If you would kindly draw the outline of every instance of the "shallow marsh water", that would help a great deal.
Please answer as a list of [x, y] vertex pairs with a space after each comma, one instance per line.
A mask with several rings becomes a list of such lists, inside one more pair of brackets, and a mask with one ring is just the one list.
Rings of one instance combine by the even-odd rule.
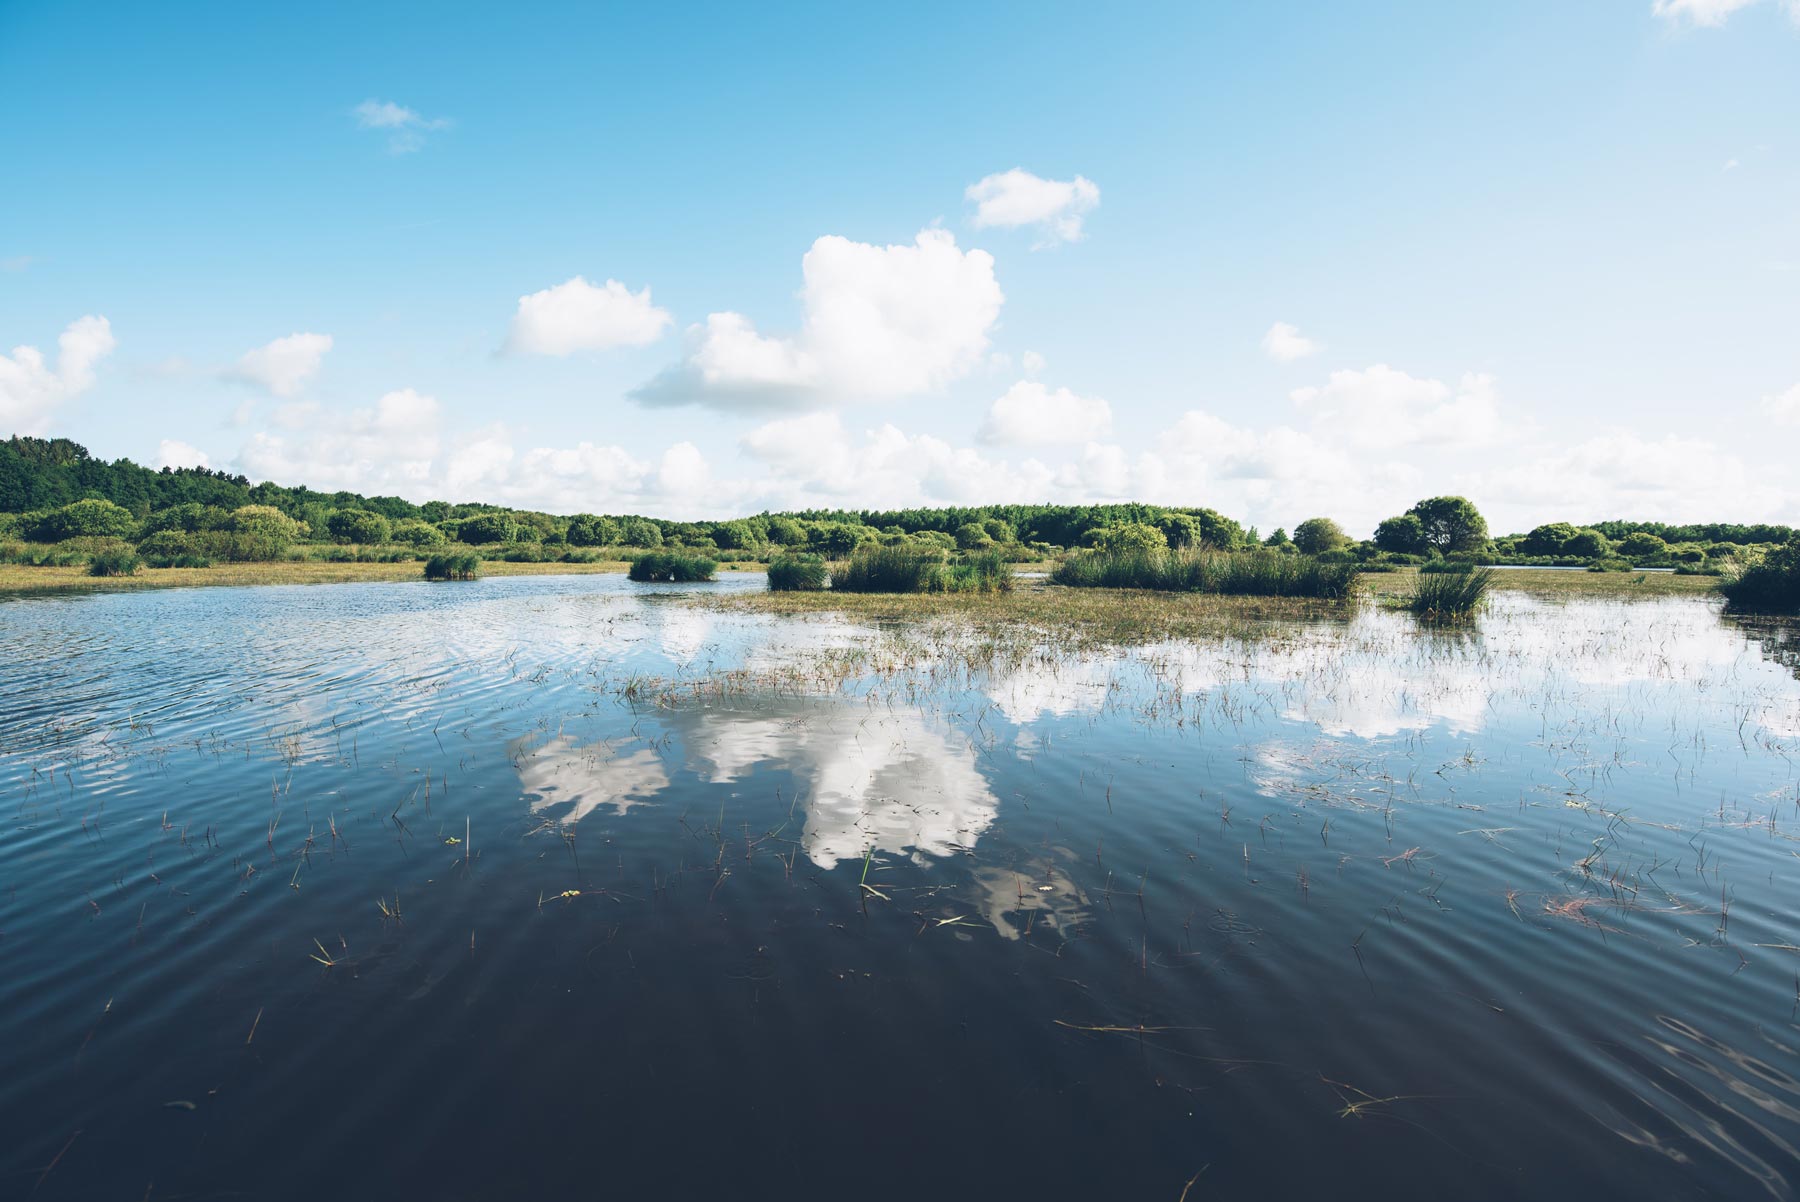
[[[738, 613], [610, 576], [302, 588], [208, 589], [0, 604], [0, 1197], [813, 1197], [1245, 1198], [1349, 1193], [1401, 1197], [1792, 1197], [1800, 1170], [1800, 657], [1791, 627], [1730, 621], [1707, 599], [1547, 602], [1504, 591], [1473, 629], [1433, 630], [1367, 604], [1340, 620], [1265, 625], [1240, 637], [1092, 652], [1031, 635]], [[751, 575], [700, 589], [759, 588]]]

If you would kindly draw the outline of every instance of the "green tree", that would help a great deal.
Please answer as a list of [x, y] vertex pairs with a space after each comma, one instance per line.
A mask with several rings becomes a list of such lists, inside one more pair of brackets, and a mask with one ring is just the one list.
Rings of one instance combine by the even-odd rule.
[[1409, 513], [1384, 520], [1377, 526], [1373, 540], [1379, 550], [1392, 554], [1422, 555], [1430, 549], [1424, 525], [1416, 515]]
[[56, 541], [77, 537], [127, 537], [136, 531], [137, 520], [131, 511], [110, 501], [101, 499], [83, 499], [53, 510], [41, 517], [34, 535], [42, 541]]
[[327, 520], [327, 529], [333, 539], [341, 543], [363, 545], [383, 543], [389, 539], [390, 527], [388, 520], [381, 515], [365, 509], [349, 508], [334, 511]]
[[491, 512], [463, 519], [458, 525], [457, 534], [460, 541], [474, 545], [483, 545], [512, 542], [518, 540], [519, 528], [508, 513]]
[[1627, 535], [1617, 543], [1617, 548], [1620, 553], [1631, 558], [1659, 557], [1667, 554], [1669, 547], [1662, 538], [1648, 532], [1638, 531]]
[[1262, 541], [1265, 547], [1280, 547], [1290, 544], [1290, 539], [1284, 528], [1278, 527]]
[[1123, 523], [1092, 532], [1092, 545], [1100, 551], [1108, 553], [1137, 553], [1164, 550], [1168, 548], [1168, 540], [1160, 529], [1147, 523]]
[[1017, 531], [1012, 523], [1002, 518], [991, 517], [984, 520], [981, 524], [989, 539], [996, 543], [1012, 543], [1017, 541]]
[[1420, 521], [1427, 544], [1442, 553], [1483, 549], [1488, 541], [1488, 528], [1485, 520], [1473, 504], [1465, 498], [1457, 496], [1442, 496], [1419, 501], [1408, 512]]
[[770, 542], [789, 547], [803, 545], [808, 541], [805, 527], [792, 517], [778, 516], [769, 519], [767, 536]]
[[729, 549], [747, 550], [757, 546], [760, 541], [748, 521], [738, 519], [714, 524], [711, 537], [717, 546]]
[[1577, 532], [1577, 528], [1565, 521], [1540, 525], [1531, 530], [1520, 543], [1520, 549], [1526, 554], [1536, 556], [1555, 556], [1565, 554], [1564, 549]]
[[573, 546], [606, 546], [615, 544], [619, 537], [619, 526], [609, 518], [590, 514], [580, 514], [572, 518], [566, 532], [567, 542]]
[[1339, 524], [1328, 518], [1310, 518], [1296, 526], [1292, 537], [1295, 545], [1302, 553], [1315, 555], [1337, 550], [1347, 545], [1350, 540]]
[[643, 518], [633, 517], [624, 520], [621, 524], [619, 541], [622, 545], [651, 548], [660, 547], [664, 541], [661, 529], [653, 522]]
[[976, 550], [991, 547], [993, 540], [983, 524], [971, 522], [959, 525], [955, 532], [955, 536], [958, 547], [963, 550]]
[[428, 522], [417, 519], [406, 519], [394, 524], [391, 531], [391, 537], [393, 541], [420, 547], [438, 546], [448, 541], [442, 531]]
[[1611, 553], [1611, 545], [1606, 536], [1597, 529], [1586, 528], [1578, 530], [1564, 545], [1562, 553], [1569, 556], [1593, 559], [1603, 558]]
[[1203, 541], [1201, 524], [1194, 516], [1186, 513], [1171, 512], [1163, 515], [1155, 524], [1163, 534], [1169, 546], [1177, 548], [1193, 547]]

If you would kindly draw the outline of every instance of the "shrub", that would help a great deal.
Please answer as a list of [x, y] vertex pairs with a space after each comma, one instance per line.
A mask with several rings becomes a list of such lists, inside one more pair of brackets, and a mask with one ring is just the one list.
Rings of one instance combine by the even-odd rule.
[[1073, 587], [1137, 588], [1236, 595], [1341, 598], [1349, 593], [1362, 566], [1354, 563], [1324, 563], [1314, 557], [1265, 549], [1245, 552], [1093, 551], [1073, 555], [1060, 564], [1051, 575], [1052, 582]]
[[1589, 564], [1587, 570], [1591, 572], [1625, 572], [1633, 570], [1634, 566], [1629, 560], [1616, 557], [1605, 557], [1595, 560]]
[[773, 591], [817, 591], [826, 588], [830, 578], [830, 572], [825, 561], [818, 556], [785, 554], [769, 562], [768, 570], [768, 588]]
[[97, 554], [89, 562], [88, 575], [98, 577], [110, 577], [135, 575], [143, 563], [136, 553], [126, 550], [113, 550]]
[[463, 551], [443, 553], [431, 556], [424, 565], [423, 573], [426, 580], [455, 580], [464, 581], [478, 579], [480, 574], [480, 559], [474, 552]]
[[519, 536], [519, 527], [508, 514], [488, 513], [466, 519], [458, 523], [457, 538], [467, 544], [481, 545], [516, 541]]
[[393, 541], [417, 547], [442, 546], [447, 540], [446, 535], [437, 527], [418, 519], [407, 519], [394, 524], [391, 533]]
[[669, 552], [654, 552], [635, 559], [627, 570], [629, 579], [639, 582], [696, 582], [713, 581], [718, 563], [712, 559]]
[[1476, 565], [1470, 561], [1441, 559], [1424, 562], [1419, 568], [1420, 574], [1449, 574], [1466, 575], [1475, 571]]
[[1465, 619], [1473, 615], [1482, 604], [1495, 575], [1492, 569], [1483, 568], [1464, 572], [1448, 571], [1420, 575], [1408, 604], [1409, 610], [1422, 617], [1438, 620]]
[[340, 542], [358, 545], [378, 544], [388, 540], [390, 533], [390, 523], [382, 515], [363, 509], [347, 508], [334, 511], [327, 519], [326, 525], [331, 537]]
[[179, 529], [163, 529], [147, 535], [138, 541], [137, 551], [149, 561], [165, 559], [200, 554], [199, 540], [195, 535]]
[[1565, 555], [1596, 559], [1607, 557], [1611, 551], [1610, 542], [1603, 533], [1595, 529], [1585, 528], [1578, 531], [1564, 543], [1560, 553]]
[[1102, 553], [1123, 553], [1148, 552], [1166, 549], [1168, 545], [1167, 537], [1159, 528], [1143, 523], [1123, 523], [1090, 532], [1091, 545]]
[[184, 568], [208, 568], [212, 566], [212, 560], [197, 554], [178, 554], [174, 555], [143, 556], [145, 566], [155, 569]]
[[137, 524], [134, 515], [128, 510], [110, 501], [99, 499], [85, 499], [42, 514], [36, 525], [34, 536], [41, 541], [57, 541], [77, 537], [124, 537], [134, 533]]
[[1800, 536], [1744, 566], [1727, 570], [1718, 587], [1733, 608], [1761, 612], [1800, 612]]

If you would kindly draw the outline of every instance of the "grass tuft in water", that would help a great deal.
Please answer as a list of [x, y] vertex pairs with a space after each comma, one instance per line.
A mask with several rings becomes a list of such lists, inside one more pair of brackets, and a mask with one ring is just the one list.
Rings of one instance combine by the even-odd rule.
[[1273, 552], [1235, 552], [1137, 550], [1117, 552], [1088, 552], [1070, 556], [1050, 576], [1054, 583], [1072, 587], [1125, 588], [1247, 596], [1339, 599], [1349, 594], [1361, 569], [1355, 564], [1322, 562], [1314, 557]]
[[1733, 609], [1753, 612], [1782, 613], [1800, 612], [1800, 537], [1733, 572], [1731, 568], [1717, 586]]
[[1011, 591], [1013, 583], [1013, 567], [1000, 553], [973, 554], [951, 564], [940, 550], [914, 547], [873, 545], [860, 548], [831, 572], [832, 591], [864, 593], [994, 593]]
[[706, 582], [714, 580], [717, 564], [713, 559], [668, 552], [653, 552], [634, 559], [628, 570], [628, 578], [637, 582]]
[[474, 580], [480, 577], [480, 557], [472, 552], [456, 552], [433, 555], [426, 561], [423, 571], [426, 580]]
[[773, 591], [816, 591], [825, 589], [830, 581], [831, 574], [825, 561], [819, 555], [782, 555], [770, 562], [767, 570], [768, 588]]
[[1415, 615], [1436, 620], [1457, 620], [1469, 618], [1481, 607], [1496, 574], [1491, 570], [1484, 568], [1468, 572], [1447, 572], [1419, 575], [1407, 606]]

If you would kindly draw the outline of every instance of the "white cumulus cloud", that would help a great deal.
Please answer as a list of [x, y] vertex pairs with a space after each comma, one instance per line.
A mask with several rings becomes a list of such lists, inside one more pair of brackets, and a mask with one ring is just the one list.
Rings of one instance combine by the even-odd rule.
[[998, 227], [1005, 228], [1036, 227], [1042, 239], [1038, 246], [1077, 241], [1084, 237], [1083, 220], [1099, 203], [1100, 191], [1093, 182], [1079, 175], [1068, 181], [1045, 179], [1017, 167], [1007, 171], [988, 175], [965, 190], [965, 197], [977, 205], [972, 224], [977, 228]]
[[158, 457], [158, 466], [170, 468], [206, 468], [210, 466], [209, 455], [186, 442], [172, 439], [162, 439], [159, 444]]
[[580, 350], [605, 350], [619, 347], [648, 345], [659, 339], [674, 322], [670, 313], [652, 304], [649, 286], [635, 293], [618, 280], [609, 279], [597, 287], [578, 275], [559, 285], [520, 297], [509, 335], [506, 349], [516, 352], [565, 356]]
[[1653, 0], [1653, 11], [1655, 15], [1673, 23], [1685, 22], [1700, 26], [1716, 27], [1721, 25], [1735, 12], [1759, 2], [1759, 0]]
[[38, 348], [24, 344], [14, 348], [10, 356], [0, 355], [0, 426], [14, 433], [41, 434], [55, 408], [94, 385], [96, 364], [114, 349], [116, 342], [106, 317], [89, 315], [70, 323], [58, 338], [58, 359], [53, 369]]
[[1315, 355], [1321, 348], [1313, 340], [1303, 335], [1298, 328], [1286, 322], [1276, 321], [1265, 334], [1261, 343], [1262, 349], [1272, 359], [1279, 361], [1292, 361]]
[[1763, 414], [1780, 424], [1800, 426], [1800, 382], [1780, 394], [1764, 397], [1760, 407]]
[[414, 152], [422, 147], [427, 133], [448, 128], [451, 123], [448, 119], [440, 118], [427, 119], [414, 109], [391, 102], [369, 99], [356, 106], [352, 112], [360, 128], [383, 131], [388, 134], [388, 146], [391, 153], [400, 154]]
[[1289, 395], [1295, 404], [1312, 418], [1314, 430], [1357, 446], [1369, 447], [1406, 444], [1479, 445], [1496, 441], [1502, 432], [1494, 377], [1482, 374], [1465, 374], [1454, 389], [1441, 380], [1416, 378], [1382, 363], [1363, 370], [1342, 370], [1331, 373], [1326, 384], [1296, 389]]
[[741, 409], [811, 407], [841, 401], [895, 397], [934, 390], [981, 365], [1004, 299], [987, 252], [959, 248], [950, 232], [927, 228], [910, 244], [879, 246], [830, 235], [817, 239], [802, 260], [804, 326], [796, 337], [760, 334], [747, 316], [719, 311], [689, 330], [688, 357], [633, 392], [633, 398], [650, 405], [698, 403]]
[[331, 335], [303, 332], [276, 339], [243, 355], [225, 374], [230, 378], [253, 384], [281, 397], [290, 397], [298, 393], [307, 381], [317, 374], [326, 353], [332, 349], [333, 341]]
[[1111, 435], [1112, 409], [1105, 399], [1078, 396], [1066, 388], [1051, 390], [1036, 380], [1021, 380], [993, 402], [977, 436], [982, 443], [1039, 446], [1096, 442]]

